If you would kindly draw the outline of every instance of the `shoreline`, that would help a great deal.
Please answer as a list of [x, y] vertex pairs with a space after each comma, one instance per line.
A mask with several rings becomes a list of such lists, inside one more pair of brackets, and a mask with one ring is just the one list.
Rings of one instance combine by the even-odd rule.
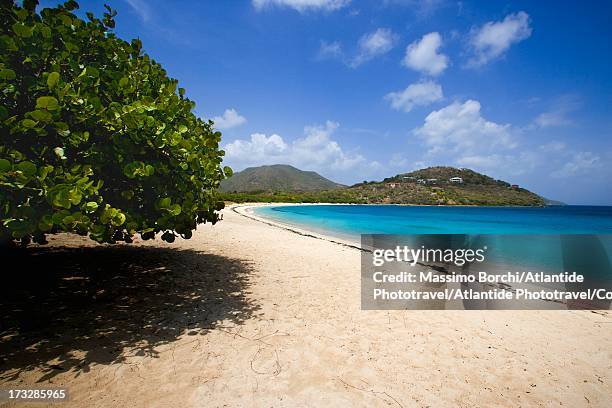
[[367, 251], [367, 249], [361, 248], [361, 242], [346, 240], [334, 235], [320, 233], [316, 231], [305, 229], [289, 224], [282, 223], [274, 220], [256, 215], [252, 212], [249, 212], [250, 209], [257, 207], [276, 206], [309, 205], [345, 205], [343, 204], [318, 204], [310, 203], [281, 203], [277, 204], [267, 203], [260, 203], [256, 204], [251, 203], [247, 204], [238, 204], [227, 207], [234, 212], [248, 218], [268, 225], [273, 227], [282, 229], [302, 236], [314, 238], [326, 241], [343, 246], [353, 248], [362, 251]]
[[538, 206], [516, 205], [488, 205], [466, 204], [424, 204], [402, 203], [340, 203], [336, 202], [332, 203], [320, 202], [297, 202], [293, 203], [281, 202], [247, 202], [239, 203], [231, 201], [226, 201], [232, 205], [254, 205], [258, 204], [265, 205], [347, 205], [354, 206], [358, 205], [371, 206], [398, 206], [421, 207], [462, 207], [469, 208], [473, 207], [480, 208], [535, 208], [558, 207], [572, 206], [593, 207], [609, 207], [605, 205], [575, 205], [571, 204], [561, 205], [548, 205]]

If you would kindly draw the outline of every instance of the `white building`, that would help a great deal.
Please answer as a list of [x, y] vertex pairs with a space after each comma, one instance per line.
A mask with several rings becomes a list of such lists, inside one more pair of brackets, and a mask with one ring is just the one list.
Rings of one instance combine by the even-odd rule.
[[453, 177], [448, 180], [452, 183], [463, 183], [463, 179], [460, 177]]

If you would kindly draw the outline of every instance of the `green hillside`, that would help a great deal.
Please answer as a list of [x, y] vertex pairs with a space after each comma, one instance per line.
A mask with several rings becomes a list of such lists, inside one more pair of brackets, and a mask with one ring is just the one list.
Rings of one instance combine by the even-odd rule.
[[[401, 174], [386, 179], [381, 182], [367, 183], [362, 183], [352, 186], [351, 190], [363, 197], [370, 203], [389, 203], [443, 205], [449, 205], [538, 206], [545, 205], [545, 201], [538, 195], [518, 186], [501, 180], [497, 180], [469, 169], [459, 169], [451, 167], [432, 167]], [[456, 177], [455, 182], [450, 180]]]
[[[545, 206], [545, 200], [536, 194], [518, 186], [466, 169], [459, 169], [451, 167], [431, 167], [411, 172], [399, 174], [379, 182], [365, 182], [348, 187], [322, 191], [306, 191], [298, 193], [285, 188], [263, 190], [238, 193], [226, 193], [223, 198], [228, 201], [240, 202], [319, 202], [377, 204], [447, 205], [529, 206]], [[450, 178], [460, 177], [454, 181]]]
[[270, 165], [268, 166], [251, 167], [236, 173], [228, 179], [221, 182], [221, 191], [226, 192], [280, 191], [293, 192], [301, 192], [330, 190], [347, 187], [331, 181], [312, 171], [303, 171], [289, 165]]

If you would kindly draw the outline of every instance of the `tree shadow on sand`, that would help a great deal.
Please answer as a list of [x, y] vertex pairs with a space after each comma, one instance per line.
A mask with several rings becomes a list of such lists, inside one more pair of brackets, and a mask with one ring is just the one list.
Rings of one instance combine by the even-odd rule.
[[119, 363], [126, 360], [126, 354], [155, 357], [159, 346], [175, 341], [181, 334], [201, 335], [221, 324], [233, 326], [241, 323], [255, 314], [259, 307], [248, 298], [249, 276], [252, 269], [245, 261], [189, 250], [139, 246], [101, 246], [85, 248], [32, 248], [3, 257], [4, 269], [0, 291], [0, 383], [15, 380], [21, 372], [37, 368], [45, 372], [38, 382], [46, 381], [62, 372], [72, 372], [76, 375], [89, 370], [92, 365]]

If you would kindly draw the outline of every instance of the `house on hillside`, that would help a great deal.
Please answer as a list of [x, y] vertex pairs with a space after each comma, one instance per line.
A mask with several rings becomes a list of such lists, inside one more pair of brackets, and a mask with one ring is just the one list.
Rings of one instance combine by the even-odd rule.
[[452, 183], [463, 183], [463, 181], [462, 177], [453, 177], [448, 180]]
[[437, 181], [437, 179], [435, 178], [430, 178], [426, 180], [428, 184], [435, 184]]
[[425, 184], [428, 182], [424, 179], [419, 179], [418, 178], [417, 183], [421, 184]]

